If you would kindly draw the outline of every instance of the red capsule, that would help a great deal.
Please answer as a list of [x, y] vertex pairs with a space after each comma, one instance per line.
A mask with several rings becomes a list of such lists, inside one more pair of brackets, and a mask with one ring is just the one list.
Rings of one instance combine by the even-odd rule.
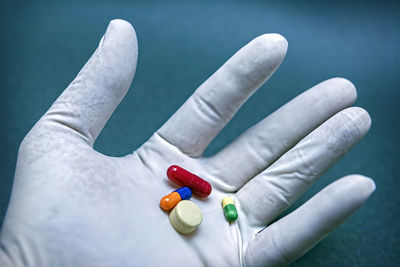
[[211, 194], [212, 189], [211, 185], [206, 181], [192, 173], [176, 165], [173, 165], [168, 168], [167, 173], [167, 177], [173, 182], [179, 185], [184, 186], [190, 187], [194, 194], [198, 195], [200, 197], [206, 197]]

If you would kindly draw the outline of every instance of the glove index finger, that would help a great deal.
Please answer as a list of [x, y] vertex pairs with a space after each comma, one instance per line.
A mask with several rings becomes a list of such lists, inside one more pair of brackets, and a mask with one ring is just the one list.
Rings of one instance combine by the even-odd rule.
[[194, 93], [163, 126], [159, 129], [158, 134], [172, 144], [178, 147], [185, 153], [191, 156], [196, 157], [200, 156], [209, 144], [228, 122], [242, 105], [273, 73], [281, 63], [286, 55], [287, 47], [287, 40], [278, 34], [266, 34], [256, 38], [237, 52], [219, 69], [197, 89]]

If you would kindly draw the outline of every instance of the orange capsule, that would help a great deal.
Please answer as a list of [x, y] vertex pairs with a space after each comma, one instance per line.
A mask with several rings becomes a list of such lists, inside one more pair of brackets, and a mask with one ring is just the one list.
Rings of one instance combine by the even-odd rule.
[[160, 206], [163, 210], [167, 211], [170, 210], [176, 206], [181, 200], [185, 200], [190, 199], [190, 198], [192, 194], [190, 188], [186, 187], [181, 187], [183, 188], [178, 189], [167, 195], [163, 197], [160, 201]]

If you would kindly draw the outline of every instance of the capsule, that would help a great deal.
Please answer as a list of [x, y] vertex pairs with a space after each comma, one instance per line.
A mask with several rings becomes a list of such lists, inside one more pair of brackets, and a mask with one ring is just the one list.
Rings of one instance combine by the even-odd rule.
[[210, 184], [206, 181], [192, 173], [176, 165], [173, 165], [168, 168], [167, 173], [167, 177], [173, 182], [179, 185], [184, 186], [190, 187], [193, 193], [203, 198], [209, 196], [212, 190], [212, 188]]
[[163, 210], [167, 211], [172, 209], [173, 208], [182, 200], [187, 200], [191, 198], [192, 194], [191, 190], [187, 187], [182, 187], [163, 197], [160, 201], [160, 206]]
[[225, 196], [222, 201], [222, 205], [225, 215], [226, 219], [230, 222], [231, 222], [235, 221], [238, 217], [238, 215], [234, 202], [233, 198], [229, 196]]

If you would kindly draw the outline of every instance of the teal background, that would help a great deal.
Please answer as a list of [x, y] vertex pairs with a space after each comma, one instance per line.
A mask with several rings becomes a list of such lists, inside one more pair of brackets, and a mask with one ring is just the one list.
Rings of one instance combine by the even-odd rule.
[[400, 4], [395, 2], [305, 1], [127, 1], [108, 1], [0, 1], [0, 111], [2, 115], [0, 137], [0, 223], [5, 214], [11, 188], [19, 143], [28, 131], [75, 76], [95, 49], [109, 21], [115, 17], [130, 21], [136, 29], [139, 43], [139, 56], [137, 72], [131, 89], [106, 126], [95, 145], [96, 149], [108, 155], [123, 155], [132, 151], [145, 141], [186, 99], [196, 88], [239, 48], [258, 35], [270, 32], [279, 32], [287, 38], [289, 47], [286, 59], [274, 76], [245, 105], [207, 150], [206, 155], [214, 153], [234, 139], [237, 135], [304, 90], [325, 79], [340, 75], [351, 80], [359, 90], [356, 105], [368, 109], [373, 121], [370, 133], [325, 175], [296, 203], [296, 207], [332, 181], [346, 174], [360, 173], [374, 178], [377, 188], [375, 193], [359, 211], [310, 252], [292, 265], [294, 266], [327, 265], [358, 266], [392, 266], [400, 264], [400, 241], [399, 122], [400, 108], [399, 77]]

